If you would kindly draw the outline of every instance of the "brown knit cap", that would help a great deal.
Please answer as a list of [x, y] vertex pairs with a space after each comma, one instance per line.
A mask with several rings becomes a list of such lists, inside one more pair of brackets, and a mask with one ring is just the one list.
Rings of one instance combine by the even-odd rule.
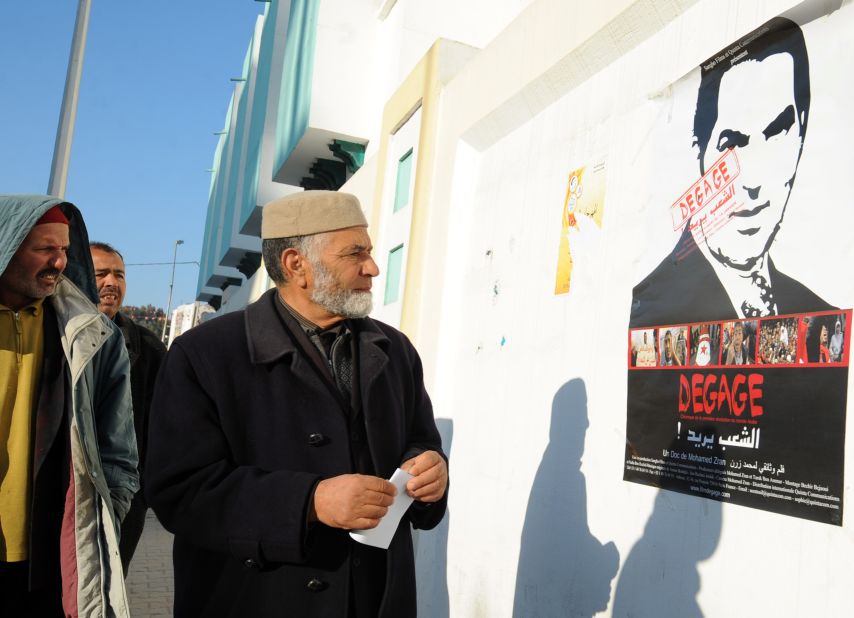
[[310, 235], [353, 227], [367, 227], [367, 222], [358, 199], [355, 195], [333, 191], [316, 190], [297, 193], [274, 200], [265, 205], [262, 212], [262, 220], [261, 239], [268, 239]]

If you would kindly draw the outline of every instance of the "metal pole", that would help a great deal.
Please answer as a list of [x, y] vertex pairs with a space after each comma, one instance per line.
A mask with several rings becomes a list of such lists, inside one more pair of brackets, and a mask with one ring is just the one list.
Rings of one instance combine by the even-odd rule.
[[91, 0], [79, 0], [79, 4], [70, 54], [64, 93], [57, 132], [48, 188], [48, 194], [62, 198], [65, 194], [80, 84], [82, 75], [83, 63], [87, 34]]
[[163, 329], [161, 339], [164, 344], [167, 342], [166, 337], [167, 327], [169, 321], [173, 291], [175, 269], [178, 245], [183, 244], [183, 240], [175, 240], [172, 265], [172, 270], [169, 288], [169, 293]]

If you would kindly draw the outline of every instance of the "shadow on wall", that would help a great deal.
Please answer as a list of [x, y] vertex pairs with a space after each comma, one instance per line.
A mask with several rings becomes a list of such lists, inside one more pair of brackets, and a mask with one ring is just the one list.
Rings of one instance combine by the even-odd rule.
[[[429, 618], [449, 618], [449, 596], [447, 584], [447, 550], [450, 512], [446, 511], [444, 518], [435, 529], [427, 531], [414, 531], [416, 580], [417, 588], [417, 615]], [[436, 424], [441, 436], [443, 450], [450, 460], [453, 435], [453, 421], [449, 419], [436, 418]], [[454, 476], [452, 467], [449, 476]]]
[[613, 542], [602, 545], [590, 532], [587, 519], [586, 484], [580, 467], [588, 421], [586, 388], [582, 379], [573, 379], [561, 387], [554, 397], [549, 440], [532, 487], [521, 538], [513, 614], [517, 618], [540, 616], [591, 616], [607, 608], [610, 597], [610, 584], [618, 570], [619, 554]]
[[[704, 616], [697, 601], [700, 585], [698, 563], [712, 556], [719, 542], [722, 526], [722, 507], [720, 502], [665, 490], [672, 483], [680, 483], [675, 480], [662, 479], [661, 487], [656, 498], [653, 511], [645, 527], [643, 535], [630, 552], [623, 567], [616, 589], [612, 617], [655, 618], [671, 616], [682, 618], [695, 618]], [[686, 449], [674, 440], [669, 449], [671, 453]], [[714, 427], [703, 427], [703, 433], [715, 433]], [[717, 449], [713, 454], [721, 456]]]

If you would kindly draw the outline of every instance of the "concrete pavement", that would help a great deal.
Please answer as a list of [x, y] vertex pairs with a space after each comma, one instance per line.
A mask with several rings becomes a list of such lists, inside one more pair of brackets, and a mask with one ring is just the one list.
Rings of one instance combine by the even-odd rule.
[[153, 512], [149, 510], [147, 514], [145, 528], [132, 561], [126, 583], [132, 618], [171, 618], [173, 614], [173, 598], [172, 535], [163, 528], [157, 520]]

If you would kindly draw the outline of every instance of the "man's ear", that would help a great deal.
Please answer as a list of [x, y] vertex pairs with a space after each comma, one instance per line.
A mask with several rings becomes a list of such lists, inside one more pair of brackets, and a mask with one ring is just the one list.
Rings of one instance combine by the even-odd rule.
[[285, 275], [288, 282], [300, 287], [305, 288], [307, 284], [306, 273], [308, 267], [308, 263], [304, 256], [291, 247], [282, 252], [280, 259], [282, 270]]

